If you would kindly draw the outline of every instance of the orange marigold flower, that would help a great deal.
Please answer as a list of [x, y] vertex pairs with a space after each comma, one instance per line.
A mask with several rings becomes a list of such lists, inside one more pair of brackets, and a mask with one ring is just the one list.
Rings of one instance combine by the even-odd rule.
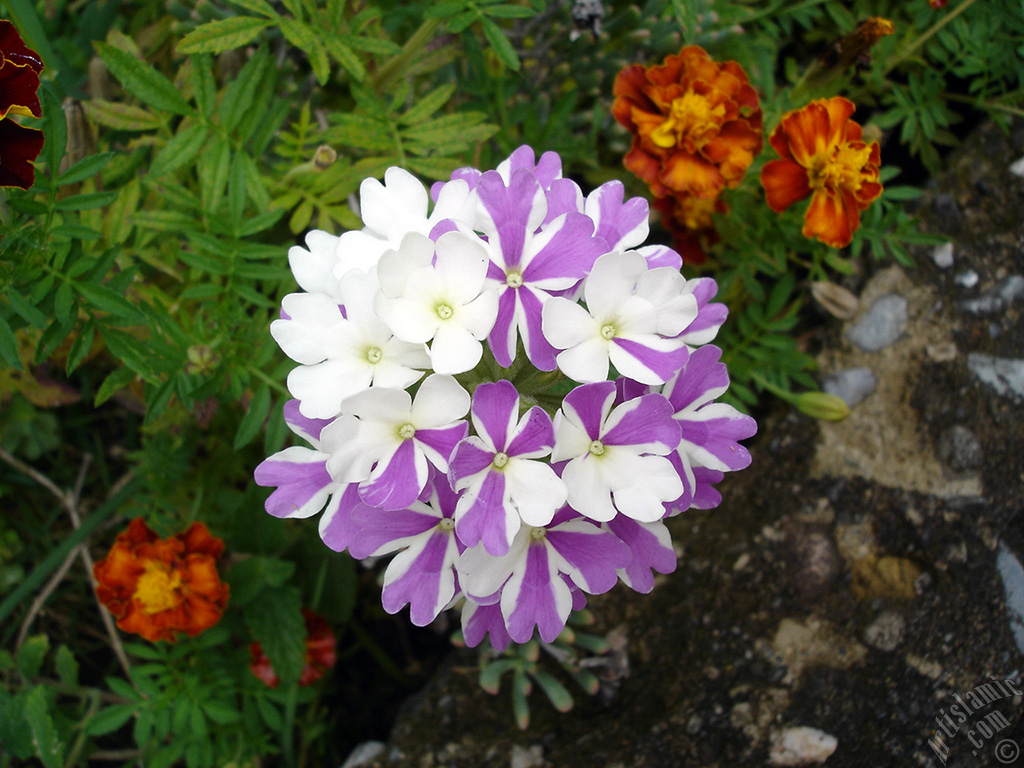
[[802, 231], [807, 238], [816, 238], [833, 247], [840, 248], [849, 244], [860, 222], [860, 212], [878, 198], [883, 189], [879, 181], [880, 150], [877, 142], [866, 143], [862, 139], [862, 127], [850, 118], [856, 106], [842, 96], [813, 101], [803, 108], [786, 113], [769, 138], [769, 142], [783, 159], [768, 162], [763, 168], [761, 178], [769, 207], [776, 212], [781, 212], [794, 203], [811, 196]]
[[154, 642], [160, 640], [175, 641], [179, 632], [194, 636], [216, 624], [220, 619], [229, 597], [229, 587], [221, 582], [216, 563], [224, 548], [222, 540], [211, 535], [204, 523], [194, 523], [186, 532], [161, 540], [141, 518], [136, 518], [117, 538], [107, 557], [94, 564], [94, 575], [98, 583], [96, 590], [101, 603], [116, 617], [118, 627]]
[[[310, 685], [322, 677], [324, 673], [337, 662], [336, 639], [332, 629], [325, 619], [309, 609], [303, 609], [307, 635], [304, 655], [305, 665], [299, 680], [299, 685], [306, 686]], [[258, 642], [254, 642], [249, 646], [252, 659], [250, 668], [254, 675], [272, 688], [276, 687], [280, 681], [273, 669], [269, 659]]]
[[668, 56], [663, 63], [648, 68], [638, 64], [624, 68], [615, 79], [612, 113], [616, 120], [634, 134], [632, 145], [624, 160], [624, 166], [648, 184], [656, 198], [674, 193], [686, 193], [713, 200], [725, 187], [736, 188], [763, 143], [763, 118], [757, 94], [741, 66], [734, 61], [716, 62], [699, 46], [686, 46], [678, 54]]
[[883, 37], [894, 34], [895, 26], [890, 20], [880, 17], [872, 17], [858, 23], [855, 29], [835, 42], [824, 58], [826, 65], [845, 69], [855, 63], [867, 66], [870, 62], [870, 50]]
[[0, 187], [15, 187], [27, 189], [34, 184], [34, 168], [31, 163], [41, 152], [44, 140], [42, 131], [22, 126], [13, 119], [14, 115], [41, 117], [41, 107], [37, 92], [40, 83], [39, 76], [43, 69], [43, 63], [37, 54], [26, 46], [12, 23], [6, 20], [0, 20]]

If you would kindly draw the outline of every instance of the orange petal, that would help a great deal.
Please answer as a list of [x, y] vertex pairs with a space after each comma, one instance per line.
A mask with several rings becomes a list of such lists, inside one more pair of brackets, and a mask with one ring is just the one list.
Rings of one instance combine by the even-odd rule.
[[222, 540], [212, 535], [203, 523], [197, 522], [191, 525], [189, 529], [178, 536], [183, 540], [185, 547], [185, 552], [209, 555], [215, 559], [219, 557], [225, 548]]
[[720, 171], [712, 164], [702, 158], [678, 151], [666, 159], [658, 179], [664, 186], [676, 193], [689, 193], [706, 198], [716, 197], [724, 187], [725, 183]]
[[815, 191], [805, 216], [805, 221], [802, 232], [805, 237], [817, 239], [832, 247], [841, 248], [849, 245], [854, 231], [859, 224], [859, 210], [849, 193], [834, 193], [825, 188]]
[[761, 182], [765, 190], [767, 205], [778, 214], [794, 203], [807, 197], [811, 193], [806, 170], [794, 161], [787, 159], [770, 161], [763, 167], [761, 175]]

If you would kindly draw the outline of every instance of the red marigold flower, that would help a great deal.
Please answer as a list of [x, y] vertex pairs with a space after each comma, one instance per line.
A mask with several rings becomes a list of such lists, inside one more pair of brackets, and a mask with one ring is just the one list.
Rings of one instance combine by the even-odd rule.
[[220, 581], [216, 563], [224, 548], [222, 540], [211, 535], [204, 523], [194, 523], [186, 532], [161, 540], [141, 518], [136, 518], [117, 538], [107, 557], [94, 564], [94, 575], [98, 583], [96, 589], [100, 601], [117, 619], [118, 627], [154, 642], [160, 640], [175, 641], [179, 632], [194, 636], [218, 623], [228, 600], [229, 587]]
[[[307, 686], [320, 679], [327, 670], [334, 666], [337, 660], [336, 639], [332, 629], [325, 619], [309, 609], [303, 609], [307, 635], [304, 656], [305, 663], [298, 685]], [[276, 687], [280, 681], [273, 669], [269, 659], [258, 642], [254, 642], [249, 646], [252, 659], [250, 668], [254, 675], [272, 688]]]
[[861, 125], [850, 119], [856, 105], [841, 96], [814, 101], [800, 109], [786, 113], [769, 138], [769, 142], [783, 159], [768, 162], [763, 168], [761, 178], [769, 207], [776, 212], [781, 212], [795, 202], [811, 196], [802, 231], [805, 237], [817, 239], [837, 249], [848, 245], [860, 222], [860, 211], [866, 209], [881, 193], [883, 188], [879, 181], [880, 150], [877, 142], [863, 142]]
[[13, 115], [41, 117], [41, 107], [37, 92], [40, 83], [39, 76], [43, 69], [43, 63], [37, 54], [26, 46], [12, 23], [6, 20], [0, 20], [0, 187], [18, 187], [27, 190], [34, 182], [34, 168], [31, 163], [41, 152], [44, 140], [42, 131], [22, 126], [13, 119]]
[[699, 46], [687, 46], [675, 55], [668, 56], [663, 63], [648, 68], [638, 64], [624, 68], [615, 79], [612, 113], [616, 120], [634, 134], [632, 145], [624, 160], [624, 166], [648, 184], [656, 198], [674, 193], [686, 193], [713, 200], [725, 187], [736, 188], [763, 143], [763, 118], [757, 94], [741, 66], [734, 61], [716, 62]]

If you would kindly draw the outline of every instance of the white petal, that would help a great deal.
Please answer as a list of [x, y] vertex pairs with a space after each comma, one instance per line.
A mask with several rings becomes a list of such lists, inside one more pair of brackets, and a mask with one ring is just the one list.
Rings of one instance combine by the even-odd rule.
[[590, 339], [558, 354], [556, 360], [559, 369], [573, 380], [582, 383], [592, 383], [606, 380], [608, 375], [609, 342], [600, 337]]
[[447, 375], [433, 374], [426, 378], [420, 386], [411, 410], [412, 423], [418, 428], [438, 428], [451, 425], [464, 417], [470, 409], [470, 396], [453, 377]]
[[340, 237], [337, 249], [337, 257], [333, 272], [336, 281], [352, 269], [368, 271], [377, 264], [383, 253], [393, 246], [387, 240], [376, 236], [371, 233], [356, 230], [343, 233]]
[[490, 334], [496, 320], [498, 309], [498, 293], [494, 290], [487, 290], [473, 300], [457, 309], [454, 319], [471, 333], [476, 338], [482, 340]]
[[446, 295], [456, 306], [466, 304], [479, 295], [483, 285], [489, 263], [488, 252], [483, 246], [461, 232], [453, 231], [443, 235], [437, 240], [435, 268], [442, 277]]
[[570, 506], [584, 516], [600, 522], [610, 521], [616, 514], [615, 508], [612, 504], [609, 485], [604, 475], [601, 463], [589, 455], [584, 457], [571, 460], [563, 469], [562, 478], [567, 488], [567, 498]]
[[614, 252], [604, 255], [597, 259], [586, 283], [584, 293], [587, 306], [592, 315], [600, 320], [614, 316], [621, 304], [631, 297], [637, 280], [647, 269], [646, 260], [639, 254], [633, 251], [624, 253]]
[[425, 236], [415, 233], [405, 235], [397, 249], [388, 250], [381, 255], [377, 267], [377, 275], [381, 289], [386, 296], [395, 297], [403, 295], [409, 276], [418, 269], [431, 267], [434, 251], [434, 244]]
[[365, 179], [360, 186], [360, 210], [362, 218], [368, 229], [394, 242], [400, 241], [404, 233], [412, 231], [425, 233], [428, 199], [426, 190], [416, 178], [402, 168], [392, 167], [385, 172], [385, 181], [383, 185], [375, 179]]
[[442, 322], [439, 327], [430, 346], [431, 367], [439, 374], [456, 374], [468, 371], [475, 367], [482, 357], [482, 344], [469, 331], [453, 322]]
[[504, 469], [509, 493], [524, 523], [536, 527], [543, 526], [551, 522], [554, 512], [564, 504], [567, 498], [567, 489], [565, 484], [548, 464], [537, 461], [518, 459], [511, 459]]
[[352, 360], [330, 360], [314, 365], [297, 367], [290, 372], [287, 378], [288, 391], [299, 401], [300, 414], [308, 418], [326, 419], [336, 416], [340, 411], [342, 401], [346, 398], [361, 392], [370, 386], [372, 379], [372, 368], [368, 366], [360, 366]]
[[403, 297], [397, 298], [390, 298], [382, 294], [378, 294], [375, 301], [375, 309], [378, 316], [400, 340], [412, 343], [424, 343], [433, 338], [442, 322], [436, 313], [423, 302], [417, 302]]
[[577, 303], [561, 297], [553, 297], [545, 301], [542, 308], [542, 331], [544, 336], [551, 345], [558, 349], [567, 349], [597, 335], [599, 331], [597, 321], [582, 307]]
[[591, 438], [574, 417], [567, 415], [560, 409], [553, 419], [555, 442], [551, 457], [552, 463], [582, 456], [588, 452], [591, 442]]

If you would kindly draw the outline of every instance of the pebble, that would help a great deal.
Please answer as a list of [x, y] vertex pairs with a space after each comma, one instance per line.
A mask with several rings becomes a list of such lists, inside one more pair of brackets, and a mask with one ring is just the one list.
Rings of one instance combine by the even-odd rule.
[[953, 244], [950, 242], [946, 242], [935, 247], [932, 254], [932, 259], [937, 266], [942, 269], [946, 269], [951, 268], [954, 262], [953, 253]]
[[907, 301], [904, 297], [894, 293], [890, 293], [878, 298], [856, 323], [846, 332], [846, 337], [860, 349], [870, 352], [877, 352], [891, 345], [903, 335], [908, 321]]
[[835, 737], [815, 728], [804, 726], [788, 728], [780, 732], [772, 732], [772, 745], [769, 755], [770, 765], [799, 766], [824, 763], [836, 750], [838, 743]]
[[357, 768], [366, 765], [383, 753], [385, 749], [385, 744], [379, 741], [367, 741], [359, 744], [353, 749], [346, 760], [340, 768]]
[[839, 397], [851, 408], [858, 404], [875, 391], [877, 384], [877, 380], [872, 370], [867, 367], [856, 367], [835, 372], [829, 375], [823, 383], [823, 390], [827, 393]]
[[1024, 157], [1022, 157], [1010, 164], [1009, 169], [1011, 173], [1020, 177], [1024, 177]]
[[979, 277], [977, 273], [973, 270], [968, 269], [958, 274], [954, 279], [958, 284], [966, 288], [970, 288], [978, 283]]
[[518, 745], [513, 745], [510, 758], [510, 768], [541, 768], [544, 764], [543, 749], [541, 745], [535, 744], [528, 748], [524, 748]]
[[1024, 399], [1024, 359], [1001, 358], [981, 353], [970, 353], [967, 360], [969, 369], [984, 383], [990, 386], [1000, 395], [1020, 398]]
[[901, 644], [905, 631], [905, 621], [900, 613], [893, 611], [884, 611], [864, 630], [864, 641], [868, 645], [884, 652], [892, 652]]
[[975, 298], [962, 301], [961, 306], [963, 310], [972, 314], [980, 315], [993, 314], [1005, 311], [1008, 306], [1024, 295], [1024, 276], [1012, 274]]
[[979, 441], [971, 430], [961, 425], [957, 424], [946, 429], [940, 436], [938, 443], [938, 450], [939, 456], [953, 471], [960, 472], [979, 467], [982, 462], [982, 450]]
[[996, 558], [996, 566], [1003, 583], [1007, 616], [1015, 643], [1019, 650], [1024, 654], [1024, 568], [1017, 556], [1005, 543], [1000, 541]]

